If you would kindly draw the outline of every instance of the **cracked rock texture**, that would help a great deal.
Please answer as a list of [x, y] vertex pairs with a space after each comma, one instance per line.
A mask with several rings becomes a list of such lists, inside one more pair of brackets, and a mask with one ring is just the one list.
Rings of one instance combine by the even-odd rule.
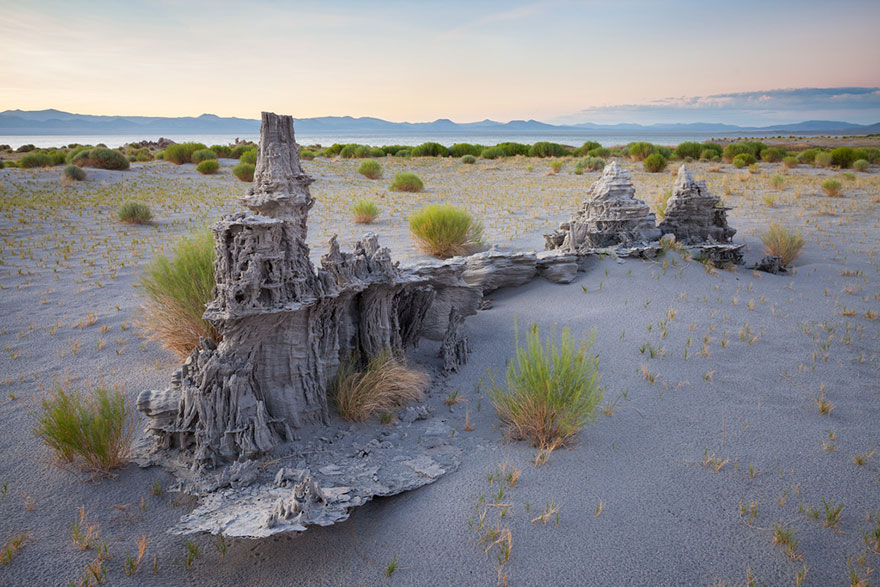
[[727, 213], [731, 208], [720, 206], [721, 199], [711, 194], [704, 181], [696, 181], [687, 170], [685, 165], [681, 165], [674, 183], [672, 196], [668, 200], [664, 219], [658, 227], [662, 234], [673, 234], [677, 241], [688, 245], [708, 243], [730, 243], [737, 230], [728, 226]]
[[569, 253], [585, 254], [594, 249], [620, 245], [631, 246], [658, 240], [660, 233], [656, 226], [655, 215], [644, 202], [635, 198], [635, 190], [629, 171], [621, 167], [615, 161], [605, 167], [601, 177], [590, 186], [587, 196], [575, 218], [561, 225], [557, 231], [545, 236], [547, 250], [558, 249]]
[[478, 309], [483, 292], [462, 279], [467, 264], [453, 261], [428, 269], [401, 270], [373, 235], [367, 235], [350, 254], [340, 251], [334, 236], [318, 270], [312, 265], [306, 240], [308, 211], [314, 203], [308, 186], [314, 181], [302, 170], [291, 117], [263, 112], [259, 153], [253, 185], [241, 202], [251, 210], [226, 217], [213, 226], [216, 252], [214, 297], [203, 314], [223, 337], [218, 345], [205, 341], [173, 376], [169, 390], [141, 392], [137, 407], [150, 418], [157, 451], [182, 452], [198, 468], [266, 454], [283, 442], [294, 439], [294, 430], [311, 423], [329, 422], [327, 393], [341, 360], [352, 354], [365, 361], [386, 350], [399, 354], [423, 337], [440, 341], [445, 368], [454, 369], [467, 359], [467, 341], [462, 321]]

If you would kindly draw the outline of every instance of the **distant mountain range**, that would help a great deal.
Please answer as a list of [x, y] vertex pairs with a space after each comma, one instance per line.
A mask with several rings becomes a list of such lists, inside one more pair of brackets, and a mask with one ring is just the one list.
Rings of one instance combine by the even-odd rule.
[[[371, 117], [330, 116], [295, 120], [296, 131], [306, 133], [332, 132], [337, 133], [357, 132], [439, 134], [485, 132], [498, 133], [561, 133], [587, 130], [596, 133], [630, 131], [655, 132], [683, 132], [836, 134], [859, 135], [880, 133], [880, 122], [870, 125], [862, 125], [838, 121], [805, 121], [800, 123], [754, 127], [710, 123], [640, 124], [611, 124], [582, 123], [570, 125], [554, 125], [532, 120], [517, 120], [504, 123], [488, 120], [470, 123], [456, 123], [446, 119], [417, 123], [393, 122]], [[260, 120], [202, 114], [197, 117], [102, 116], [75, 114], [52, 109], [38, 111], [8, 110], [0, 112], [0, 135], [68, 135], [75, 134], [114, 135], [205, 134], [258, 133]]]

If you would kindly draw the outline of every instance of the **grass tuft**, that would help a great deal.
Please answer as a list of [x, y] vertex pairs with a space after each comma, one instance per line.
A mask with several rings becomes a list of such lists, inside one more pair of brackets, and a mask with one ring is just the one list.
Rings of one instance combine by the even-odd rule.
[[354, 222], [360, 224], [371, 224], [379, 215], [380, 210], [378, 204], [372, 198], [361, 198], [356, 200], [352, 206], [352, 210]]
[[215, 159], [205, 159], [197, 164], [196, 169], [199, 173], [204, 174], [214, 174], [219, 170], [220, 166], [219, 162]]
[[601, 400], [603, 392], [599, 384], [598, 355], [591, 352], [595, 337], [594, 331], [588, 340], [577, 346], [568, 328], [563, 328], [559, 344], [549, 338], [543, 345], [537, 324], [532, 324], [526, 334], [525, 346], [520, 345], [518, 329], [515, 321], [516, 348], [514, 360], [508, 363], [506, 375], [507, 388], [498, 387], [490, 375], [487, 389], [490, 399], [512, 438], [528, 440], [534, 446], [542, 450], [559, 447], [571, 441], [581, 428], [595, 419], [597, 405]]
[[826, 195], [830, 197], [837, 198], [842, 197], [842, 184], [840, 181], [833, 179], [828, 179], [822, 182], [821, 187], [823, 191]]
[[423, 396], [428, 383], [428, 375], [408, 368], [389, 352], [384, 352], [371, 359], [363, 370], [357, 370], [357, 359], [353, 357], [341, 363], [331, 392], [338, 411], [345, 420], [353, 422], [363, 422], [375, 414], [389, 412], [404, 404], [420, 400]]
[[402, 192], [421, 192], [424, 187], [422, 180], [415, 174], [411, 172], [400, 172], [395, 175], [394, 179], [389, 188], [391, 191]]
[[131, 224], [149, 224], [152, 219], [152, 212], [146, 204], [134, 201], [128, 201], [121, 204], [118, 209], [118, 216], [121, 221]]
[[466, 254], [478, 248], [482, 245], [483, 228], [481, 223], [472, 217], [470, 213], [462, 209], [446, 204], [426, 206], [409, 217], [409, 227], [418, 247], [427, 254], [437, 257], [443, 258]]
[[241, 161], [233, 167], [232, 172], [240, 181], [247, 182], [253, 182], [255, 170], [255, 165], [244, 161]]
[[357, 170], [358, 173], [369, 179], [380, 179], [383, 173], [381, 166], [377, 161], [371, 159], [367, 159], [360, 164]]
[[781, 261], [784, 265], [788, 265], [799, 256], [802, 249], [805, 243], [800, 233], [791, 230], [781, 225], [773, 223], [760, 237], [767, 253], [780, 257]]

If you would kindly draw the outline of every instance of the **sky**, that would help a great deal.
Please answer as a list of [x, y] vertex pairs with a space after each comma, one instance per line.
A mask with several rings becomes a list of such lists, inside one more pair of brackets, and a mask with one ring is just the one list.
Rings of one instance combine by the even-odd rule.
[[366, 116], [413, 122], [447, 118], [457, 121], [533, 119], [555, 123], [594, 122], [721, 122], [747, 125], [830, 119], [861, 123], [880, 122], [880, 0], [728, 0], [506, 1], [452, 0], [421, 2], [218, 0], [214, 2], [157, 0], [92, 2], [0, 0], [0, 110], [51, 108], [85, 114], [165, 116], [195, 116], [204, 113], [257, 119], [263, 110], [292, 114], [298, 118], [337, 115]]

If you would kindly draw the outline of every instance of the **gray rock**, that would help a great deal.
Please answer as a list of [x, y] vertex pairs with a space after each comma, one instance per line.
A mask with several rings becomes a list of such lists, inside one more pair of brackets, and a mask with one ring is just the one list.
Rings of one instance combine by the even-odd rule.
[[501, 288], [516, 287], [529, 282], [537, 275], [537, 258], [534, 252], [502, 252], [495, 249], [467, 257], [467, 267], [462, 276], [465, 282], [473, 286], [479, 287], [484, 294]]
[[690, 245], [709, 243], [730, 243], [737, 230], [728, 226], [727, 213], [731, 208], [720, 205], [721, 199], [711, 194], [704, 181], [695, 181], [684, 165], [681, 165], [673, 188], [673, 192], [667, 203], [664, 220], [660, 223], [659, 228], [662, 234], [673, 234], [678, 242]]
[[565, 253], [556, 249], [555, 251], [544, 251], [537, 253], [537, 263], [538, 273], [543, 277], [551, 282], [565, 284], [570, 283], [576, 275], [580, 267], [577, 255]]
[[782, 263], [780, 257], [775, 255], [767, 255], [760, 260], [752, 269], [756, 270], [774, 274], [787, 271], [785, 267]]

